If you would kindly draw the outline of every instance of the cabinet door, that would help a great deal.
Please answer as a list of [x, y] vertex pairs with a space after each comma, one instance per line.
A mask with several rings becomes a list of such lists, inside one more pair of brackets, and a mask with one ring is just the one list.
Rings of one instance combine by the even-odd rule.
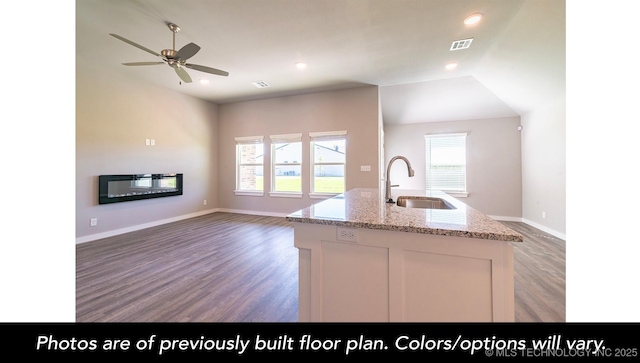
[[466, 257], [404, 250], [403, 255], [403, 285], [408, 287], [404, 292], [404, 321], [453, 322], [482, 322], [493, 321], [492, 310], [492, 271], [491, 260]]
[[387, 248], [322, 241], [322, 320], [326, 322], [348, 321], [353, 322], [389, 322], [389, 261]]

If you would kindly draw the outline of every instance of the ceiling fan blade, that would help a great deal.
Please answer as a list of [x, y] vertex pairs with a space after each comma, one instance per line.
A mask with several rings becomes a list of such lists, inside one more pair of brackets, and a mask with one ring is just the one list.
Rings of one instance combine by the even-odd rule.
[[123, 65], [128, 66], [140, 66], [155, 65], [164, 64], [164, 62], [132, 62], [128, 63], [122, 63]]
[[156, 56], [160, 57], [160, 54], [156, 52], [129, 40], [120, 36], [116, 34], [110, 33], [110, 35], [120, 40], [138, 48]]
[[189, 43], [183, 47], [177, 52], [176, 57], [177, 59], [186, 60], [190, 58], [196, 54], [201, 48], [197, 45], [194, 43]]
[[188, 68], [204, 72], [222, 76], [228, 76], [229, 74], [228, 72], [217, 69], [195, 64], [188, 64], [183, 65]]
[[191, 83], [192, 81], [192, 80], [188, 74], [183, 68], [179, 67], [174, 67], [175, 70], [178, 75], [182, 80], [183, 82], [187, 83]]

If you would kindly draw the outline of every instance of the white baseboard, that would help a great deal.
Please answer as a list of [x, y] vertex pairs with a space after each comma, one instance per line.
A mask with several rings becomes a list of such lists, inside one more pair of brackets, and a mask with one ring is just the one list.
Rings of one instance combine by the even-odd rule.
[[160, 220], [138, 225], [123, 228], [86, 236], [76, 238], [76, 244], [88, 242], [100, 239], [135, 231], [147, 228], [165, 224], [186, 219], [200, 216], [217, 212], [218, 208], [209, 210], [193, 213], [176, 217]]
[[554, 236], [565, 241], [566, 241], [566, 235], [564, 234], [534, 222], [523, 218], [522, 221], [523, 222], [531, 226], [541, 230]]
[[539, 229], [560, 239], [566, 241], [566, 235], [564, 234], [544, 226], [524, 218], [519, 217], [497, 216], [490, 215], [491, 218], [500, 221], [507, 221], [520, 222], [525, 223], [535, 228]]
[[489, 215], [490, 218], [500, 221], [507, 221], [518, 222], [522, 222], [522, 218], [518, 217], [500, 216]]

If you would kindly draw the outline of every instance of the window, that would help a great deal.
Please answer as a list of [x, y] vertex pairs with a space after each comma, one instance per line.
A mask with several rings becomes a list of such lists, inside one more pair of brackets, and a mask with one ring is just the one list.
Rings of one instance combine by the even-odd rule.
[[311, 192], [310, 197], [320, 198], [345, 192], [346, 148], [346, 131], [336, 131], [334, 132], [320, 132], [310, 133], [311, 147], [310, 146], [311, 158]]
[[252, 137], [236, 137], [236, 189], [235, 193], [238, 195], [263, 195], [264, 159], [264, 145], [262, 136], [256, 136]]
[[291, 197], [302, 197], [302, 180], [301, 176], [302, 144], [301, 139], [303, 134], [288, 134], [286, 135], [274, 135], [270, 136], [271, 142], [271, 157], [272, 163], [271, 174], [272, 178], [271, 185], [271, 196]]
[[438, 189], [453, 194], [460, 193], [456, 196], [466, 196], [466, 133], [458, 133], [456, 134], [425, 135], [426, 147], [426, 185], [427, 189]]

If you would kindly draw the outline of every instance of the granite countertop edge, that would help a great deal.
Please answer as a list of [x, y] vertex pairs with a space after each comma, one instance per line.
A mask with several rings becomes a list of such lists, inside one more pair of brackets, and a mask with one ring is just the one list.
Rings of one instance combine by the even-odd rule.
[[[361, 213], [341, 219], [337, 218], [310, 216], [310, 206], [295, 213], [290, 214], [285, 217], [287, 221], [294, 222], [345, 227], [404, 232], [436, 235], [493, 240], [508, 242], [523, 242], [523, 236], [493, 219], [461, 202], [455, 198], [448, 196], [445, 192], [437, 195], [465, 210], [468, 216], [472, 214], [474, 223], [467, 225], [465, 229], [453, 226], [443, 226], [417, 225], [408, 221], [396, 220], [392, 222], [383, 221], [363, 222], [366, 218], [366, 207]], [[346, 203], [359, 204], [360, 198], [353, 196], [363, 192], [373, 195], [379, 194], [378, 189], [357, 188], [335, 197], [346, 199]], [[401, 217], [403, 213], [408, 216], [417, 212], [393, 205], [383, 206], [391, 209]], [[385, 203], [381, 197], [373, 201], [375, 206], [379, 207], [380, 203]], [[351, 210], [358, 206], [350, 205]], [[372, 199], [366, 199], [370, 204]]]

